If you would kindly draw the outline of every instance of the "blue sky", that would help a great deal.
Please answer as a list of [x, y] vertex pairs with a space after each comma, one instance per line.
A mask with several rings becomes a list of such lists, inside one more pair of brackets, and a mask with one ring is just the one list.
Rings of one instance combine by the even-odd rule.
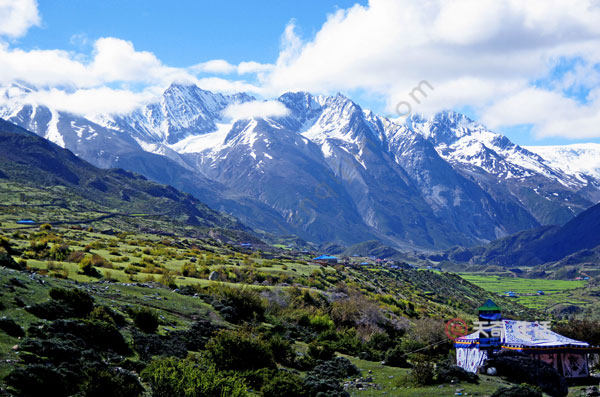
[[326, 20], [327, 15], [341, 8], [347, 8], [358, 2], [346, 0], [291, 1], [273, 1], [263, 0], [243, 1], [125, 0], [39, 0], [38, 5], [42, 20], [42, 26], [33, 28], [16, 42], [24, 49], [44, 48], [49, 49], [58, 48], [76, 50], [82, 50], [82, 39], [87, 39], [87, 45], [91, 46], [94, 40], [101, 37], [116, 37], [133, 42], [137, 50], [151, 51], [167, 65], [179, 67], [184, 67], [211, 59], [225, 59], [233, 64], [251, 59], [258, 62], [267, 63], [274, 62], [279, 52], [281, 34], [291, 19], [295, 20], [302, 33], [312, 37]]
[[[393, 118], [397, 103], [409, 100], [413, 111], [428, 114], [444, 109], [460, 110], [523, 145], [600, 142], [600, 32], [600, 9], [590, 0], [560, 0], [550, 9], [540, 0], [521, 3], [504, 0], [469, 0], [418, 2], [408, 0], [334, 1], [252, 1], [60, 0], [15, 0], [15, 14], [0, 17], [0, 83], [22, 80], [45, 90], [44, 98], [70, 111], [86, 113], [90, 109], [119, 112], [151, 97], [172, 80], [192, 80], [204, 88], [223, 91], [246, 90], [261, 98], [271, 98], [290, 89], [326, 94], [342, 92], [366, 107]], [[417, 103], [408, 96], [413, 88], [425, 80], [434, 88]]]

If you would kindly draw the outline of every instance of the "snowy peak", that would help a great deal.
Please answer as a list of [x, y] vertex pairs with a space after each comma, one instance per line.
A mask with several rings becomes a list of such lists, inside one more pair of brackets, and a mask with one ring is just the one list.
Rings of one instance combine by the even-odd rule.
[[584, 176], [590, 176], [596, 179], [600, 180], [600, 144], [594, 143], [586, 143], [584, 144], [576, 144], [560, 146], [528, 146], [524, 148], [529, 151], [535, 153], [541, 157], [545, 163], [554, 168], [571, 175], [575, 175], [581, 178]]
[[253, 96], [243, 93], [228, 95], [206, 91], [195, 85], [173, 84], [168, 87], [157, 101], [148, 104], [128, 114], [108, 116], [103, 123], [108, 127], [130, 133], [140, 142], [148, 144], [174, 144], [189, 136], [206, 134], [217, 130], [217, 124], [222, 118], [221, 113], [227, 106], [254, 100]]
[[471, 167], [475, 167], [503, 179], [520, 179], [541, 175], [568, 187], [577, 187], [580, 183], [569, 174], [548, 164], [538, 155], [513, 143], [505, 136], [492, 132], [482, 125], [459, 113], [446, 111], [439, 113], [428, 119], [417, 116], [410, 118], [407, 122], [408, 126], [434, 144], [439, 154], [450, 163]]
[[499, 135], [489, 131], [482, 125], [470, 119], [465, 115], [451, 111], [444, 111], [438, 113], [427, 119], [419, 115], [413, 115], [407, 119], [406, 124], [408, 127], [418, 132], [436, 145], [451, 145], [462, 138], [475, 135], [480, 139], [492, 140]]

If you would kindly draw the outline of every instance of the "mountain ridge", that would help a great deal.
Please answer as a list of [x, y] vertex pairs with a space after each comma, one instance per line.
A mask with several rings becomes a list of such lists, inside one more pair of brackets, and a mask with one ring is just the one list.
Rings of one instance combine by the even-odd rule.
[[[53, 126], [61, 133], [63, 144], [94, 164], [104, 167], [119, 165], [196, 195], [214, 208], [228, 212], [249, 225], [270, 232], [293, 234], [317, 243], [330, 242], [353, 244], [374, 238], [397, 247], [443, 248], [458, 245], [476, 245], [541, 225], [565, 223], [600, 199], [600, 183], [592, 176], [583, 179], [551, 165], [540, 156], [456, 112], [446, 111], [429, 118], [413, 115], [402, 124], [364, 109], [345, 96], [315, 96], [306, 92], [286, 93], [275, 99], [287, 109], [288, 114], [227, 120], [221, 113], [227, 106], [256, 100], [247, 94], [224, 95], [211, 93], [192, 85], [173, 84], [155, 101], [124, 115], [98, 117], [95, 121], [38, 106], [35, 112], [31, 104], [0, 107], [0, 114], [25, 127], [35, 127], [36, 134], [55, 139]], [[58, 115], [54, 125], [41, 116], [45, 112]], [[171, 160], [158, 160], [149, 153]]]

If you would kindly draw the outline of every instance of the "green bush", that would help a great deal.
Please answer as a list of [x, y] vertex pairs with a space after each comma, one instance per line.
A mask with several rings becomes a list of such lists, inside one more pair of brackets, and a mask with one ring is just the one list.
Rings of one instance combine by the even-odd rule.
[[290, 366], [292, 365], [296, 355], [291, 342], [283, 337], [277, 334], [270, 337], [267, 341], [267, 345], [273, 356], [276, 362], [285, 365]]
[[11, 319], [5, 317], [1, 317], [0, 320], [0, 329], [10, 336], [15, 337], [21, 337], [25, 335], [25, 333], [21, 326]]
[[18, 264], [4, 249], [0, 248], [0, 266], [6, 267], [11, 269], [20, 270], [24, 270], [26, 266], [22, 266], [19, 262]]
[[125, 317], [106, 306], [96, 306], [91, 312], [88, 319], [102, 321], [121, 327], [125, 325], [126, 323]]
[[249, 332], [242, 330], [223, 330], [208, 341], [206, 348], [208, 357], [213, 361], [218, 369], [225, 370], [253, 370], [263, 368], [275, 368], [276, 366], [272, 353], [266, 343]]
[[307, 355], [311, 358], [315, 360], [331, 360], [334, 356], [335, 350], [331, 342], [322, 342], [312, 341], [308, 346]]
[[407, 360], [407, 357], [403, 348], [398, 344], [392, 348], [388, 349], [385, 355], [385, 364], [389, 366], [404, 368], [409, 368], [410, 365]]
[[334, 328], [334, 323], [331, 319], [326, 313], [321, 315], [314, 315], [310, 317], [310, 326], [317, 331], [320, 332]]
[[157, 314], [149, 309], [143, 308], [138, 310], [134, 310], [131, 312], [131, 316], [137, 328], [146, 333], [153, 333], [157, 330], [159, 323]]
[[428, 385], [432, 385], [434, 382], [434, 366], [431, 362], [424, 360], [419, 360], [414, 364], [412, 369], [410, 373], [410, 378], [414, 384], [423, 386]]
[[25, 397], [35, 397], [45, 395], [50, 391], [56, 396], [64, 396], [72, 394], [75, 391], [73, 386], [61, 375], [57, 369], [40, 364], [36, 364], [21, 368], [15, 368], [5, 379], [5, 383], [17, 391], [17, 395]]
[[501, 387], [492, 394], [492, 397], [542, 397], [542, 393], [539, 388], [525, 384], [506, 387]]
[[305, 395], [313, 397], [320, 396], [348, 396], [348, 393], [344, 391], [339, 381], [349, 376], [360, 375], [360, 371], [348, 359], [341, 357], [337, 357], [331, 360], [322, 362], [306, 375], [304, 382], [304, 386], [307, 392]]
[[452, 363], [445, 361], [447, 362], [438, 363], [435, 370], [436, 374], [436, 379], [437, 383], [454, 383], [463, 382], [474, 383], [478, 383], [478, 377], [476, 374], [466, 371], [462, 368], [457, 366]]
[[64, 304], [71, 308], [74, 316], [81, 317], [88, 315], [92, 310], [94, 306], [94, 300], [88, 293], [79, 289], [52, 288], [49, 292], [50, 297], [54, 300]]
[[276, 376], [272, 377], [268, 382], [266, 382], [261, 391], [261, 395], [265, 397], [304, 397], [308, 392], [305, 390], [303, 380], [299, 376], [289, 372], [283, 371], [279, 371]]
[[69, 256], [71, 252], [71, 251], [68, 245], [62, 244], [54, 244], [50, 250], [49, 253], [49, 258], [53, 260], [61, 261], [65, 261]]
[[214, 366], [204, 360], [199, 362], [189, 359], [161, 358], [151, 362], [141, 373], [142, 379], [150, 384], [153, 397], [170, 397], [174, 396], [189, 397], [203, 396], [210, 397], [219, 397], [226, 396], [237, 397], [248, 396], [244, 382], [238, 377], [234, 375], [230, 376], [216, 370]]
[[137, 376], [132, 372], [121, 369], [114, 369], [91, 367], [86, 372], [86, 378], [81, 387], [83, 395], [87, 397], [104, 397], [108, 395], [112, 397], [136, 397], [142, 395], [144, 389], [138, 380]]
[[52, 288], [49, 293], [52, 300], [45, 302], [39, 303], [26, 307], [27, 311], [40, 318], [54, 320], [59, 318], [80, 317], [84, 317], [88, 315], [93, 308], [93, 300], [91, 296], [85, 292], [78, 289], [74, 289]]
[[81, 274], [92, 277], [99, 277], [101, 276], [99, 272], [94, 267], [91, 262], [92, 261], [86, 260], [89, 258], [87, 257], [80, 262], [80, 270]]
[[225, 285], [217, 285], [212, 287], [208, 291], [208, 300], [221, 314], [226, 320], [235, 323], [239, 323], [243, 321], [263, 321], [265, 312], [265, 305], [258, 291], [249, 287], [243, 286], [239, 288], [230, 287]]

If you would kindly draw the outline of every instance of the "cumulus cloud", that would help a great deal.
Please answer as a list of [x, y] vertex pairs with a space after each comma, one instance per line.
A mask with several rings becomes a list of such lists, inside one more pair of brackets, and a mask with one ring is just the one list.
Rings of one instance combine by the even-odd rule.
[[24, 35], [30, 27], [40, 25], [40, 19], [37, 7], [37, 2], [34, 0], [0, 0], [0, 36], [6, 36], [16, 38]]
[[274, 64], [268, 64], [260, 63], [252, 61], [242, 62], [238, 65], [237, 70], [238, 74], [244, 74], [261, 73], [268, 72], [274, 69]]
[[274, 65], [260, 63], [253, 61], [248, 61], [242, 62], [236, 66], [222, 59], [216, 59], [197, 64], [189, 68], [191, 72], [198, 73], [225, 74], [237, 73], [238, 74], [254, 74], [267, 72], [273, 69]]
[[136, 51], [131, 42], [111, 37], [96, 39], [91, 61], [85, 62], [81, 55], [62, 50], [34, 50], [26, 51], [19, 49], [11, 49], [5, 44], [0, 44], [0, 83], [8, 83], [14, 81], [23, 81], [38, 86], [54, 86], [65, 85], [84, 88], [117, 82], [165, 84], [177, 79], [195, 80], [194, 76], [181, 69], [165, 66], [152, 53], [144, 51]]
[[281, 117], [286, 115], [290, 112], [280, 101], [253, 101], [239, 104], [232, 104], [222, 111], [223, 116], [232, 119], [248, 119], [256, 117], [266, 118], [271, 117]]
[[[533, 0], [525, 2], [517, 0], [435, 0], [424, 2], [404, 0], [371, 0], [367, 6], [356, 5], [332, 14], [312, 39], [304, 41], [295, 33], [294, 24], [289, 24], [282, 36], [282, 49], [274, 70], [264, 81], [265, 87], [273, 94], [292, 89], [325, 92], [362, 90], [386, 98], [388, 111], [393, 112], [399, 102], [410, 101], [413, 111], [429, 113], [446, 108], [471, 107], [497, 126], [510, 125], [516, 120], [532, 123], [539, 123], [539, 106], [508, 106], [512, 98], [519, 101], [526, 97], [540, 101], [540, 96], [558, 98], [562, 107], [570, 111], [560, 112], [577, 124], [577, 128], [567, 128], [569, 121], [565, 121], [560, 133], [557, 128], [538, 128], [538, 134], [559, 134], [565, 136], [575, 136], [573, 131], [593, 131], [593, 124], [583, 128], [583, 124], [596, 122], [589, 114], [595, 108], [570, 99], [564, 91], [564, 85], [570, 85], [567, 78], [576, 79], [575, 75], [559, 77], [566, 82], [536, 90], [539, 94], [532, 96], [526, 94], [535, 81], [546, 76], [561, 59], [581, 59], [585, 64], [597, 66], [600, 58], [600, 5], [592, 0]], [[421, 103], [414, 102], [409, 95], [421, 81], [426, 81], [435, 88]], [[545, 116], [553, 114], [550, 107]]]
[[[563, 136], [580, 139], [596, 137], [600, 136], [600, 98], [594, 100], [587, 104], [583, 104], [559, 94], [559, 93], [532, 87], [507, 96], [497, 101], [483, 112], [482, 121], [492, 128], [504, 125], [511, 125], [532, 124], [534, 134], [539, 138]], [[593, 93], [600, 94], [600, 88]]]
[[193, 72], [200, 73], [210, 73], [225, 74], [229, 74], [236, 71], [236, 67], [228, 62], [224, 60], [220, 59], [215, 59], [195, 65], [190, 68]]

